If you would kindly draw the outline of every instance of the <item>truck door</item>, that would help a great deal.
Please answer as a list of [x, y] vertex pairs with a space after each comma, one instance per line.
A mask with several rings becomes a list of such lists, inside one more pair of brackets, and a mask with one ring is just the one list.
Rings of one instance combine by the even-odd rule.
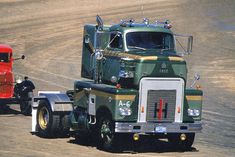
[[105, 55], [105, 60], [103, 66], [103, 78], [106, 80], [111, 80], [109, 79], [113, 76], [118, 76], [120, 69], [120, 58], [119, 53], [123, 52], [123, 38], [121, 33], [117, 32], [112, 32], [110, 33], [109, 44], [106, 50]]

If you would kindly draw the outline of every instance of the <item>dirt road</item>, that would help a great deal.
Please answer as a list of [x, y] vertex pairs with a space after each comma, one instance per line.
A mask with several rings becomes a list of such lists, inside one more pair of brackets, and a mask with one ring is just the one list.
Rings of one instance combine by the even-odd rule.
[[203, 133], [197, 135], [192, 151], [184, 152], [178, 152], [169, 148], [168, 144], [163, 141], [159, 141], [141, 149], [136, 155], [129, 152], [114, 154], [101, 151], [92, 146], [84, 146], [74, 143], [73, 138], [51, 139], [43, 139], [30, 134], [31, 126], [31, 117], [22, 116], [18, 111], [18, 106], [13, 105], [10, 110], [0, 114], [0, 156], [35, 156], [61, 157], [66, 156], [136, 156], [144, 157], [153, 156], [235, 156], [235, 39], [235, 0], [141, 0], [137, 1], [133, 0], [125, 1], [103, 0], [89, 1], [67, 0], [0, 0], [0, 43], [10, 44], [15, 51], [15, 56], [25, 53], [27, 60], [16, 62], [14, 71], [18, 74], [27, 75], [35, 82], [38, 90], [62, 90], [71, 89], [73, 85], [73, 81], [80, 78], [81, 49], [83, 25], [87, 23], [94, 23], [96, 14], [100, 14], [106, 24], [116, 23], [123, 19], [133, 18], [139, 21], [146, 17], [153, 21], [157, 19], [168, 19], [172, 21], [174, 31], [180, 33], [194, 35], [194, 41], [193, 54], [185, 57], [189, 66], [188, 83], [189, 86], [195, 73], [201, 74], [201, 80], [199, 81], [204, 91], [203, 121], [204, 123]]

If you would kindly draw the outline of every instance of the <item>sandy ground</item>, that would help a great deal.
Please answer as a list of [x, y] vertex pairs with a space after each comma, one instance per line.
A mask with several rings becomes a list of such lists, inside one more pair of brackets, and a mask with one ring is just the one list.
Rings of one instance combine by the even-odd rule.
[[189, 86], [195, 73], [201, 74], [201, 80], [199, 81], [204, 91], [203, 118], [204, 127], [203, 132], [197, 135], [195, 143], [191, 151], [183, 152], [178, 152], [169, 147], [164, 141], [158, 141], [146, 148], [139, 150], [137, 154], [133, 154], [129, 152], [114, 154], [101, 151], [92, 146], [84, 146], [74, 143], [73, 138], [49, 139], [43, 139], [30, 134], [31, 126], [31, 117], [25, 117], [18, 112], [19, 108], [17, 105], [13, 105], [7, 112], [0, 114], [0, 156], [39, 156], [57, 157], [68, 156], [164, 156], [235, 156], [235, 43], [235, 0], [139, 0], [141, 1], [130, 0], [126, 1], [122, 0], [118, 1], [110, 0], [83, 1], [73, 0], [0, 0], [0, 43], [8, 44], [12, 46], [16, 56], [23, 54], [27, 56], [26, 60], [15, 62], [14, 72], [20, 75], [28, 75], [35, 83], [38, 90], [62, 90], [71, 89], [73, 85], [73, 81], [80, 78], [81, 52], [83, 25], [87, 23], [95, 23], [95, 15], [99, 14], [104, 20], [105, 24], [112, 24], [117, 23], [122, 19], [126, 19], [133, 18], [140, 21], [143, 17], [147, 17], [154, 22], [157, 19], [168, 19], [172, 21], [173, 27], [173, 31], [184, 34], [192, 34], [194, 37], [193, 55], [185, 56], [188, 64], [188, 84]]

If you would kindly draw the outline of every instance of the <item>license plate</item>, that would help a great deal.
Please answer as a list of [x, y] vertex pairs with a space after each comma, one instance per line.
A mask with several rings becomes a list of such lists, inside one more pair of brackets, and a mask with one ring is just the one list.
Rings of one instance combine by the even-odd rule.
[[155, 129], [155, 132], [161, 133], [165, 133], [167, 131], [166, 127], [161, 126], [157, 126]]

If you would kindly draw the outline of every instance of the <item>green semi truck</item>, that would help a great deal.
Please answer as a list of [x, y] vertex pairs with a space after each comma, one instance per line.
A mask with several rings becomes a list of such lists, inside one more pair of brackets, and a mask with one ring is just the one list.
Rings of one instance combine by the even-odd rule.
[[[104, 25], [101, 18], [98, 15], [96, 19], [97, 24], [89, 24], [84, 26], [82, 60], [81, 75], [83, 79], [74, 82], [74, 89], [66, 92], [42, 91], [33, 99], [32, 124], [32, 131], [43, 137], [51, 137], [63, 134], [70, 134], [79, 140], [86, 140], [90, 138], [94, 139], [100, 147], [106, 150], [112, 150], [116, 148], [120, 140], [127, 136], [131, 136], [133, 140], [128, 142], [133, 142], [149, 136], [156, 138], [165, 138], [176, 147], [186, 149], [191, 148], [196, 134], [202, 130], [201, 116], [202, 110], [202, 98], [203, 92], [198, 88], [194, 88], [195, 82], [200, 78], [195, 76], [195, 80], [190, 88], [186, 88], [187, 76], [187, 67], [186, 62], [181, 55], [191, 53], [193, 38], [192, 36], [182, 36], [185, 40], [186, 47], [177, 39], [177, 35], [171, 31], [171, 25], [169, 21], [150, 23], [148, 19], [144, 19], [141, 23], [136, 22], [132, 19], [127, 21], [122, 21], [118, 24], [112, 25]], [[183, 49], [183, 53], [177, 51], [177, 45]]]

